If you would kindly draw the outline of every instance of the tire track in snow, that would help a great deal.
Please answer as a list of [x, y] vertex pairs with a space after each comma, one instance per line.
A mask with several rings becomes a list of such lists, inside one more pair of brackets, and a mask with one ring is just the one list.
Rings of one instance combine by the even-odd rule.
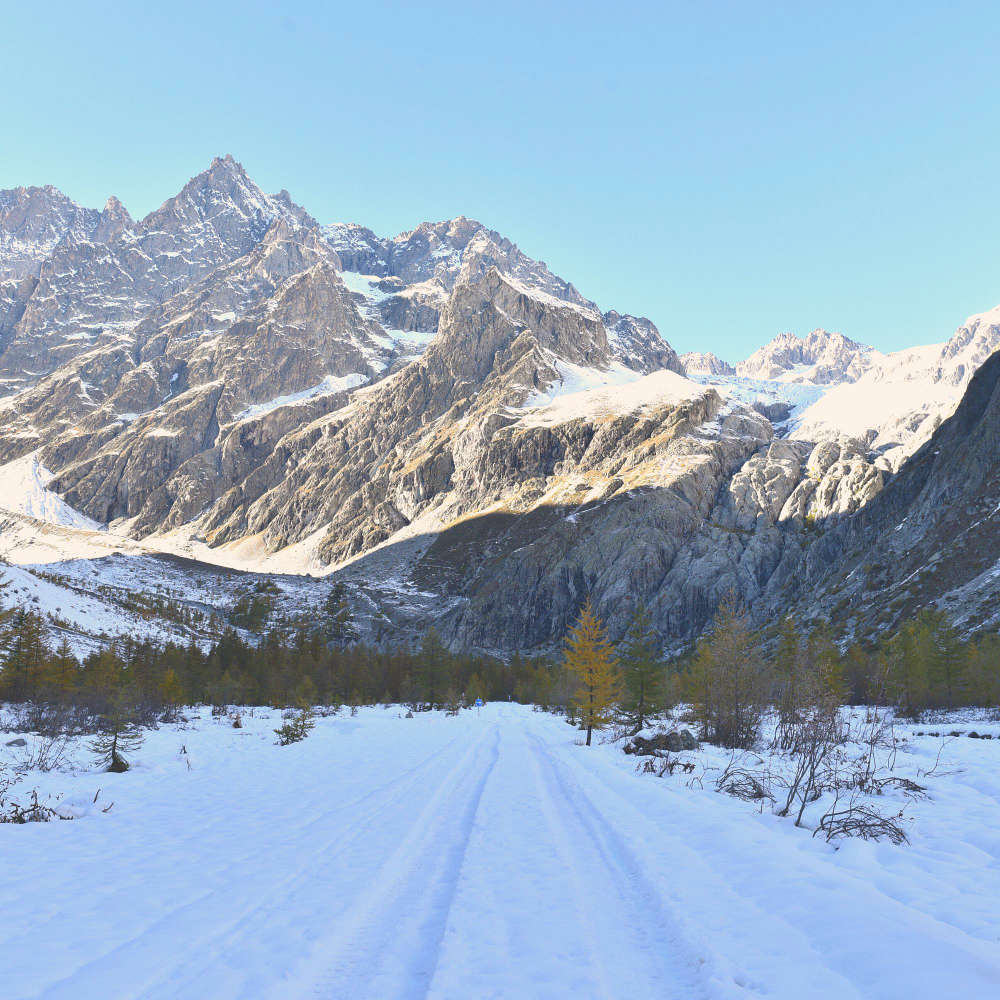
[[474, 745], [471, 765], [466, 754], [432, 793], [400, 842], [381, 863], [378, 880], [365, 886], [332, 935], [313, 948], [312, 968], [291, 977], [279, 997], [299, 998], [305, 995], [334, 998], [344, 997], [343, 984], [349, 983], [351, 1000], [417, 1000], [425, 997], [437, 966], [442, 940], [482, 795], [500, 757], [500, 730], [494, 725], [490, 741], [483, 737]]
[[[743, 941], [740, 957], [730, 951], [721, 963], [717, 953], [713, 979], [756, 994], [827, 997], [843, 1000], [865, 1000], [872, 995], [885, 996], [880, 987], [875, 993], [870, 982], [856, 979], [856, 970], [864, 970], [870, 948], [888, 948], [892, 930], [909, 924], [924, 934], [935, 919], [910, 909], [862, 877], [836, 872], [836, 880], [825, 884], [858, 910], [853, 925], [855, 929], [841, 956], [830, 950], [829, 939], [818, 933], [812, 920], [797, 911], [797, 893], [775, 894], [767, 889], [785, 874], [758, 869], [748, 888], [745, 882], [745, 863], [737, 867], [741, 878], [727, 877], [723, 870], [713, 866], [710, 852], [697, 849], [671, 829], [669, 846], [688, 873], [689, 888], [693, 871], [703, 895], [708, 894], [721, 904], [699, 915], [708, 918], [701, 935], [717, 941], [720, 934], [732, 936], [734, 927], [754, 927], [756, 941], [781, 942], [781, 984], [749, 971], [760, 959], [761, 946], [748, 949]], [[583, 781], [575, 782], [584, 796], [588, 795], [581, 782], [600, 785], [600, 795], [608, 794], [616, 804], [607, 822], [634, 832], [645, 827], [652, 842], [664, 830], [640, 808], [638, 798], [627, 795], [621, 784], [608, 776], [634, 777], [602, 762], [587, 768], [579, 761], [564, 761], [561, 767], [575, 770]], [[991, 988], [997, 981], [996, 968], [983, 951], [981, 941], [948, 924], [942, 929], [962, 958], [949, 954], [934, 968], [947, 969], [960, 960], [968, 973], [973, 969]], [[940, 983], [928, 987], [928, 995], [947, 996], [949, 973], [945, 972]], [[795, 859], [815, 872], [822, 868], [822, 855]], [[925, 939], [926, 948], [938, 950], [942, 943], [932, 934]], [[805, 903], [810, 915], [823, 912], [822, 907]], [[691, 825], [688, 832], [697, 836], [699, 827]]]
[[604, 968], [603, 955], [622, 940], [622, 934], [638, 940], [638, 948], [632, 947], [630, 962], [643, 968], [635, 969], [638, 989], [651, 990], [656, 997], [709, 998], [711, 994], [701, 958], [684, 942], [661, 896], [625, 843], [616, 835], [601, 812], [565, 772], [536, 733], [530, 735], [537, 780], [544, 791], [544, 803], [551, 832], [576, 885], [577, 898], [591, 946], [602, 997], [615, 1000], [622, 996], [623, 984]]
[[[316, 876], [317, 860], [335, 848], [339, 850], [364, 837], [369, 828], [385, 814], [394, 814], [399, 807], [398, 796], [408, 789], [419, 790], [427, 768], [446, 755], [464, 736], [457, 736], [402, 773], [349, 802], [326, 810], [293, 828], [278, 846], [271, 842], [236, 859], [216, 887], [169, 910], [152, 923], [139, 928], [133, 937], [87, 962], [62, 979], [48, 985], [36, 1000], [78, 1000], [82, 989], [114, 989], [115, 1000], [152, 1000], [156, 998], [201, 997], [198, 985], [199, 973], [219, 962], [220, 953], [245, 951], [255, 934], [265, 934], [287, 899]], [[213, 925], [218, 929], [207, 938], [200, 937], [192, 950], [189, 941], [180, 942], [179, 951], [163, 954], [161, 934], [200, 916], [204, 921], [206, 912], [213, 915]], [[260, 874], [274, 863], [274, 850], [282, 845], [294, 851], [295, 869], [274, 884]], [[320, 826], [329, 826], [333, 819], [336, 831], [315, 845], [309, 842], [308, 831]], [[477, 752], [474, 745], [448, 770], [449, 775]], [[345, 835], [343, 825], [335, 822], [345, 816], [351, 831]], [[359, 816], [356, 810], [370, 802], [374, 805]]]

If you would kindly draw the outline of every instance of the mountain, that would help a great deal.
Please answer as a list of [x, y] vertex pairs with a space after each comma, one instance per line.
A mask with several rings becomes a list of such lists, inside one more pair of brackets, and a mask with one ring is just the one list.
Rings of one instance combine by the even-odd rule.
[[731, 365], [710, 352], [689, 352], [679, 356], [685, 372], [688, 376], [736, 376], [736, 369]]
[[741, 378], [821, 384], [853, 382], [869, 367], [872, 348], [853, 341], [839, 333], [831, 333], [822, 329], [816, 329], [803, 338], [787, 333], [781, 334], [736, 366], [736, 374]]
[[[928, 604], [945, 607], [954, 620], [969, 631], [998, 624], [1000, 614], [1000, 354], [992, 354], [971, 377], [957, 408], [877, 495], [852, 518], [834, 525], [814, 543], [814, 550], [804, 564], [803, 590], [813, 590], [806, 601], [815, 616], [848, 619], [859, 637], [872, 637]], [[956, 358], [955, 350], [946, 350], [947, 357]], [[966, 325], [959, 334], [972, 332]]]
[[101, 211], [81, 208], [51, 187], [0, 192], [1, 365], [7, 387], [0, 408], [0, 552], [32, 572], [37, 559], [49, 564], [33, 596], [65, 609], [80, 602], [49, 590], [55, 572], [72, 593], [106, 601], [108, 574], [134, 588], [144, 574], [165, 572], [162, 553], [194, 557], [169, 573], [191, 581], [191, 601], [230, 600], [233, 586], [218, 567], [285, 574], [280, 587], [298, 601], [320, 601], [326, 574], [346, 583], [366, 636], [418, 637], [432, 622], [451, 645], [505, 653], [554, 648], [588, 593], [617, 637], [640, 602], [650, 608], [665, 648], [678, 649], [700, 633], [725, 594], [735, 592], [762, 622], [792, 607], [816, 617], [843, 599], [842, 573], [874, 595], [876, 579], [853, 563], [863, 528], [943, 429], [1000, 339], [1000, 309], [969, 319], [947, 343], [886, 355], [834, 333], [783, 334], [734, 368], [708, 352], [678, 356], [650, 320], [600, 307], [500, 234], [463, 215], [385, 238], [358, 224], [320, 225], [286, 194], [265, 195], [231, 157], [217, 159], [164, 205], [137, 223], [114, 198]]
[[813, 440], [838, 434], [862, 437], [873, 451], [885, 456], [894, 468], [920, 447], [941, 423], [954, 411], [976, 371], [1000, 346], [1000, 307], [968, 318], [946, 343], [885, 354], [869, 352], [867, 369], [855, 379], [832, 387], [814, 404], [802, 413], [794, 436]]
[[[208, 170], [191, 180], [182, 191], [140, 222], [134, 223], [116, 199], [110, 199], [102, 213], [83, 211], [49, 187], [39, 200], [49, 221], [27, 225], [19, 220], [33, 201], [21, 199], [22, 209], [9, 215], [14, 226], [0, 246], [12, 250], [0, 256], [0, 274], [29, 270], [25, 278], [4, 285], [0, 337], [0, 377], [10, 386], [23, 385], [40, 375], [50, 373], [82, 350], [122, 340], [147, 311], [216, 268], [251, 251], [278, 217], [294, 224], [304, 224], [308, 218], [286, 198], [265, 196], [231, 157], [214, 160]], [[0, 202], [16, 200], [6, 191]]]

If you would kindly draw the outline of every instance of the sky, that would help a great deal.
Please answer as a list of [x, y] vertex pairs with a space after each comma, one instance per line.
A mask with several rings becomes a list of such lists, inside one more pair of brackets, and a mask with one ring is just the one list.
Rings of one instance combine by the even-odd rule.
[[994, 64], [1000, 33], [1000, 5], [985, 3], [831, 4], [508, 2], [502, 4], [264, 3], [71, 4], [56, 0], [39, 9], [23, 3], [6, 10], [0, 48], [5, 80], [0, 127], [0, 187], [52, 183], [83, 204], [99, 207], [113, 193], [138, 217], [155, 208], [218, 155], [229, 153], [269, 192], [284, 188], [320, 222], [358, 221], [387, 236], [419, 224], [466, 214], [501, 232], [604, 307], [648, 316], [679, 351], [708, 350], [736, 361], [779, 332], [826, 327], [885, 350], [944, 340], [967, 315], [1000, 304], [1000, 263], [995, 235], [1000, 201], [1000, 77]]

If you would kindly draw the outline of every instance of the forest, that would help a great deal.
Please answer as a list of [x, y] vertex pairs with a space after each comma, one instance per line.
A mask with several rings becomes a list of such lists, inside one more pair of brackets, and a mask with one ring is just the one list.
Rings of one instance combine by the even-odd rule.
[[[148, 723], [185, 705], [353, 706], [402, 702], [417, 710], [502, 700], [576, 712], [582, 698], [596, 707], [595, 724], [625, 718], [641, 729], [646, 720], [682, 702], [690, 705], [705, 738], [733, 746], [751, 744], [762, 712], [816, 691], [838, 704], [889, 704], [914, 719], [931, 709], [1000, 705], [1000, 638], [992, 632], [964, 641], [943, 613], [929, 608], [874, 644], [842, 644], [827, 626], [805, 628], [791, 616], [757, 629], [736, 602], [724, 600], [713, 623], [700, 640], [678, 657], [662, 657], [654, 622], [641, 607], [620, 643], [609, 642], [599, 619], [586, 601], [564, 649], [539, 658], [515, 655], [508, 659], [449, 650], [432, 627], [418, 643], [370, 645], [360, 641], [343, 588], [334, 584], [325, 603], [310, 621], [282, 622], [252, 635], [230, 626], [211, 646], [160, 644], [124, 636], [78, 660], [65, 637], [57, 642], [40, 613], [23, 606], [6, 611], [0, 624], [0, 699], [35, 706], [38, 712], [74, 718], [79, 726], [94, 726], [114, 712]], [[234, 610], [240, 618], [260, 619], [251, 602]]]

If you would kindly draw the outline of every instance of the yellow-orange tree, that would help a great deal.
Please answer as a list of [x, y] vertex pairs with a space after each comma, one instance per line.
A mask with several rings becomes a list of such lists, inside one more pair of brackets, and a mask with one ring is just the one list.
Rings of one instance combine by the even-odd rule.
[[592, 731], [605, 725], [612, 719], [614, 708], [621, 698], [620, 678], [617, 661], [601, 621], [596, 615], [588, 598], [567, 638], [564, 665], [569, 677], [577, 682], [577, 689], [572, 699], [575, 713], [586, 730], [586, 745], [591, 745]]

